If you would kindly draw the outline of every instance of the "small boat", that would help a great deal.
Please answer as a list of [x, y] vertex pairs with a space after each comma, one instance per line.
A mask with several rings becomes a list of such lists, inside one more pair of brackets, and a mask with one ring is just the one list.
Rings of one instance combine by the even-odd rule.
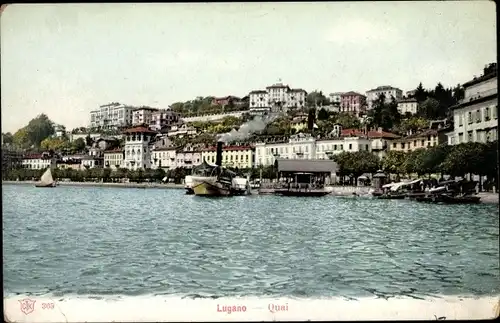
[[43, 174], [40, 179], [40, 183], [39, 181], [36, 185], [35, 183], [35, 187], [45, 188], [52, 187], [56, 187], [56, 183], [52, 176], [51, 172], [51, 168], [49, 167]]
[[194, 193], [192, 186], [193, 180], [192, 181], [192, 176], [189, 175], [185, 177], [185, 186], [186, 194], [189, 195], [193, 195]]

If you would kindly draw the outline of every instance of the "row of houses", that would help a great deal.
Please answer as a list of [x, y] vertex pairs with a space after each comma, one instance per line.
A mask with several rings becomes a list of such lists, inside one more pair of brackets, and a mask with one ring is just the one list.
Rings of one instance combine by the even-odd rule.
[[[328, 159], [333, 155], [343, 152], [369, 151], [382, 158], [389, 150], [411, 151], [418, 148], [434, 146], [442, 142], [441, 129], [430, 129], [424, 133], [413, 134], [403, 137], [377, 129], [344, 129], [337, 124], [327, 138], [316, 138], [308, 134], [300, 133], [294, 136], [281, 138], [272, 137], [247, 146], [231, 145], [223, 148], [223, 165], [227, 167], [248, 168], [271, 165], [275, 162], [276, 158], [299, 159]], [[206, 147], [191, 145], [180, 147], [173, 146], [168, 136], [162, 135], [143, 126], [128, 129], [124, 133], [124, 147], [118, 147], [118, 142], [113, 138], [101, 138], [96, 140], [86, 155], [75, 155], [58, 158], [57, 166], [76, 169], [108, 167], [112, 169], [125, 168], [132, 170], [162, 168], [167, 170], [182, 167], [190, 168], [200, 164], [205, 160], [210, 163], [215, 163], [216, 155], [215, 147]], [[22, 165], [27, 168], [40, 169], [48, 167], [51, 163], [50, 156], [32, 155], [23, 157]]]

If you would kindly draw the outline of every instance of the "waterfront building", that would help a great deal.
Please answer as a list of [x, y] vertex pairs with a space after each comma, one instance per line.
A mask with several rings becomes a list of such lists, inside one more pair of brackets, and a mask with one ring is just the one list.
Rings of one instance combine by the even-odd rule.
[[434, 129], [427, 129], [427, 130], [415, 133], [411, 131], [408, 132], [407, 136], [398, 139], [394, 139], [391, 143], [389, 149], [390, 150], [409, 152], [421, 148], [428, 148], [433, 146], [437, 146], [440, 142], [439, 141], [439, 135], [438, 130]]
[[124, 167], [133, 170], [151, 168], [151, 155], [150, 144], [153, 140], [156, 134], [157, 133], [145, 127], [134, 127], [124, 131], [125, 137], [125, 148]]
[[341, 112], [349, 113], [358, 117], [364, 112], [364, 108], [366, 103], [366, 97], [358, 92], [350, 91], [342, 94], [341, 95], [340, 113]]
[[22, 160], [22, 164], [23, 168], [34, 169], [44, 169], [50, 166], [52, 162], [52, 158], [49, 154], [45, 153], [41, 153], [43, 154], [30, 154], [23, 156]]
[[[239, 168], [240, 169], [251, 168], [254, 166], [255, 154], [255, 149], [250, 146], [224, 146], [222, 153], [222, 166], [227, 167]], [[202, 150], [202, 159], [211, 164], [215, 164], [216, 160], [216, 147], [210, 147]]]
[[[82, 163], [82, 159], [67, 159], [67, 158], [63, 160], [57, 160], [56, 163], [57, 168], [66, 169], [71, 169], [79, 171], [83, 169]], [[86, 157], [87, 156], [82, 156], [82, 158]]]
[[164, 146], [164, 147], [155, 148], [152, 152], [152, 169], [156, 169], [159, 168], [167, 170], [176, 168], [176, 163], [177, 157], [176, 152], [177, 148], [172, 146], [168, 147]]
[[124, 150], [121, 148], [115, 148], [113, 149], [104, 151], [104, 165], [107, 167], [111, 167], [111, 169], [115, 170], [119, 168], [122, 168], [124, 163]]
[[188, 145], [183, 148], [176, 150], [176, 167], [180, 167], [191, 168], [194, 166], [200, 165], [202, 162], [202, 155], [201, 150], [191, 145]]
[[104, 157], [101, 157], [90, 155], [82, 158], [81, 163], [82, 166], [87, 169], [94, 168], [103, 168], [104, 164]]
[[180, 119], [179, 115], [170, 109], [163, 109], [161, 110], [155, 111], [151, 113], [151, 120], [149, 124], [151, 129], [155, 131], [158, 131], [164, 128], [164, 127], [168, 127], [178, 123]]
[[390, 144], [393, 140], [401, 138], [401, 136], [385, 131], [380, 127], [376, 129], [368, 129], [364, 130], [358, 129], [342, 129], [339, 125], [341, 136], [345, 137], [350, 136], [352, 137], [367, 138], [369, 139], [371, 148], [370, 149], [371, 152], [380, 158], [385, 157], [389, 149]]
[[465, 91], [463, 100], [458, 104], [452, 108], [453, 112], [454, 128], [453, 132], [450, 132], [448, 136], [448, 144], [452, 145], [469, 142], [486, 142], [493, 141], [498, 139], [498, 105], [497, 82], [497, 64], [493, 63], [485, 67], [482, 76], [473, 79], [463, 85]]
[[316, 142], [316, 146], [315, 159], [330, 159], [335, 155], [345, 151], [345, 152], [370, 151], [371, 153], [371, 142], [369, 138], [363, 134], [359, 136], [347, 136], [335, 138], [328, 138], [318, 139]]
[[114, 128], [126, 126], [131, 125], [133, 117], [132, 114], [135, 107], [128, 106], [115, 102], [100, 106], [99, 108], [90, 112], [90, 127], [93, 128], [101, 127], [102, 128]]
[[416, 114], [418, 105], [417, 100], [413, 98], [405, 98], [398, 101], [398, 105], [397, 108], [400, 114], [404, 115], [407, 113]]
[[372, 109], [374, 100], [377, 100], [380, 95], [383, 94], [385, 95], [385, 102], [387, 103], [391, 102], [393, 96], [396, 101], [403, 99], [403, 93], [401, 89], [393, 87], [389, 85], [383, 85], [385, 86], [380, 86], [374, 89], [372, 89], [366, 92], [366, 100], [368, 108], [368, 109]]
[[295, 89], [281, 83], [277, 83], [267, 87], [266, 90], [257, 90], [249, 92], [249, 106], [251, 110], [255, 108], [273, 108], [277, 107], [282, 108], [301, 108], [306, 106], [306, 100], [307, 92], [302, 89]]
[[292, 136], [288, 139], [281, 141], [265, 143], [261, 142], [255, 144], [255, 166], [266, 166], [273, 165], [276, 159], [276, 158], [299, 159], [314, 159], [315, 147], [315, 138], [308, 134], [300, 133]]
[[152, 122], [152, 115], [154, 112], [158, 112], [158, 108], [144, 107], [140, 107], [135, 109], [132, 111], [132, 125], [134, 126], [143, 125], [147, 125], [149, 126]]

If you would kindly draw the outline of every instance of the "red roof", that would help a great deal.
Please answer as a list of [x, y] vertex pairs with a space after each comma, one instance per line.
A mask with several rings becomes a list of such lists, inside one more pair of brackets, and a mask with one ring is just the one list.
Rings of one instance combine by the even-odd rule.
[[123, 149], [119, 148], [117, 148], [113, 149], [104, 151], [104, 153], [119, 153], [123, 152]]
[[[389, 132], [381, 131], [368, 131], [367, 136], [370, 138], [399, 138], [401, 137], [397, 135]], [[341, 136], [365, 136], [365, 135], [364, 131], [357, 129], [342, 129], [341, 134]]]
[[41, 154], [28, 154], [23, 157], [23, 159], [51, 159], [51, 157]]
[[137, 127], [130, 128], [125, 130], [124, 133], [156, 133], [156, 132], [151, 130], [148, 128], [141, 126]]
[[[227, 147], [223, 147], [223, 151], [237, 151], [250, 150], [253, 148], [250, 146], [225, 146]], [[203, 149], [203, 151], [216, 151], [216, 147], [208, 147], [210, 148]]]

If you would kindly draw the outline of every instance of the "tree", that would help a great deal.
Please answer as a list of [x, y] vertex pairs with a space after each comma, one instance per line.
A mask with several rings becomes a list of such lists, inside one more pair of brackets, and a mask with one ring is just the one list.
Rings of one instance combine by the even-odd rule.
[[306, 98], [307, 106], [312, 107], [327, 105], [329, 104], [329, 102], [328, 98], [323, 95], [322, 91], [313, 91], [308, 94]]
[[449, 153], [444, 160], [441, 167], [443, 172], [453, 176], [464, 176], [467, 174], [487, 175], [485, 173], [489, 171], [486, 165], [488, 154], [485, 153], [488, 146], [482, 143], [470, 142], [452, 146]]
[[327, 120], [329, 117], [329, 115], [327, 111], [325, 110], [327, 109], [321, 108], [318, 113], [318, 120]]
[[45, 138], [40, 144], [40, 148], [47, 150], [60, 151], [63, 146], [64, 146], [66, 142], [61, 138]]
[[84, 150], [86, 145], [86, 143], [84, 139], [83, 138], [79, 138], [72, 142], [72, 147], [75, 151], [79, 152]]
[[310, 108], [308, 112], [307, 123], [307, 129], [310, 131], [312, 131], [314, 127], [316, 116], [316, 112], [315, 108]]
[[85, 139], [85, 142], [87, 146], [91, 146], [92, 144], [92, 139], [90, 135], [91, 134], [88, 134]]
[[4, 144], [12, 144], [13, 142], [13, 135], [9, 132], [5, 133], [2, 133], [2, 139]]
[[432, 98], [427, 98], [427, 99], [420, 104], [419, 104], [417, 112], [418, 116], [428, 119], [433, 120], [433, 119], [437, 119], [439, 115], [440, 103], [436, 99]]
[[394, 174], [398, 175], [404, 173], [405, 173], [404, 165], [406, 158], [406, 153], [402, 151], [400, 151], [390, 150], [385, 157], [382, 162], [382, 166], [384, 170], [385, 171]]
[[414, 96], [418, 103], [420, 103], [424, 101], [427, 97], [427, 93], [425, 89], [424, 89], [422, 84], [421, 81], [415, 91], [415, 95]]
[[378, 157], [368, 151], [348, 152], [343, 151], [340, 154], [334, 155], [331, 157], [337, 164], [339, 168], [338, 173], [341, 177], [349, 176], [353, 180], [356, 185], [357, 183], [357, 178], [364, 173], [374, 173], [379, 169], [380, 165], [380, 161]]
[[404, 120], [400, 123], [399, 128], [400, 132], [405, 133], [411, 130], [412, 131], [416, 131], [426, 129], [429, 127], [429, 121], [426, 119], [421, 117], [413, 116], [409, 118]]
[[13, 138], [13, 144], [20, 148], [27, 148], [31, 146], [29, 139], [29, 135], [27, 127], [25, 127], [20, 129], [14, 133]]
[[349, 129], [354, 128], [356, 129], [361, 127], [361, 123], [359, 119], [355, 116], [347, 113], [339, 113], [335, 118], [335, 123], [340, 125], [345, 129]]

